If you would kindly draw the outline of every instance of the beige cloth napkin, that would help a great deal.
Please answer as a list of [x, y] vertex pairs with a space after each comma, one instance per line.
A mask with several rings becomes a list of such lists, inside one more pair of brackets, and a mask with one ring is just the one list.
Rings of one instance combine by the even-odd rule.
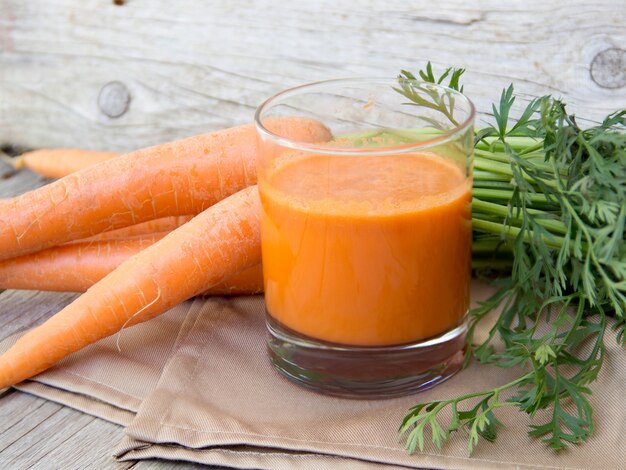
[[[442, 385], [418, 395], [390, 400], [364, 401], [325, 397], [298, 387], [276, 373], [266, 355], [262, 296], [231, 298], [198, 299], [181, 305], [159, 318], [123, 332], [119, 340], [121, 352], [117, 351], [115, 337], [102, 341], [20, 388], [83, 410], [106, 419], [127, 425], [126, 436], [114, 452], [117, 459], [130, 460], [155, 457], [245, 468], [276, 469], [310, 469], [457, 468], [490, 469], [521, 468], [622, 469], [626, 460], [626, 402], [622, 396], [626, 387], [626, 354], [616, 346], [614, 337], [608, 335], [606, 360], [598, 383], [593, 384], [596, 427], [594, 435], [585, 445], [556, 454], [538, 441], [527, 436], [527, 417], [514, 410], [503, 409], [500, 417], [507, 427], [501, 429], [496, 443], [482, 442], [471, 458], [466, 455], [466, 434], [460, 430], [441, 451], [430, 445], [424, 453], [408, 456], [398, 438], [397, 428], [408, 408], [420, 401], [447, 397], [498, 385], [515, 376], [515, 371], [473, 365]], [[474, 287], [475, 299], [484, 294], [484, 285]]]
[[[142, 402], [156, 386], [167, 361], [177, 346], [179, 339], [186, 336], [184, 320], [190, 310], [191, 301], [180, 305], [147, 323], [143, 323], [125, 330], [120, 334], [103, 340], [65, 359], [55, 367], [37, 376], [34, 380], [21, 383], [15, 388], [68, 406], [117, 424], [128, 425], [134, 418]], [[20, 335], [10, 337], [0, 344], [0, 352], [7, 350]]]

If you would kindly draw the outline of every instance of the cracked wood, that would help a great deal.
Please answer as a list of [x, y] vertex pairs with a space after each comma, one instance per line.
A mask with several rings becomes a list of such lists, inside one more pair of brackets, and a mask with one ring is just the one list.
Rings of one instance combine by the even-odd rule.
[[[615, 0], [573, 0], [510, 2], [505, 5], [497, 0], [478, 2], [443, 1], [439, 2], [391, 0], [342, 3], [329, 0], [302, 2], [256, 0], [249, 2], [226, 1], [126, 2], [120, 7], [111, 2], [80, 2], [76, 0], [2, 0], [0, 23], [0, 143], [30, 147], [75, 146], [98, 149], [129, 150], [250, 121], [255, 108], [265, 98], [287, 86], [331, 77], [396, 75], [402, 67], [415, 70], [430, 59], [440, 66], [466, 66], [466, 91], [483, 111], [512, 80], [521, 92], [532, 94], [552, 93], [564, 97], [578, 115], [596, 119], [617, 108], [626, 106], [626, 92], [621, 77], [612, 77], [614, 60], [597, 60], [592, 75], [591, 64], [603, 51], [621, 49], [626, 43], [626, 12]], [[104, 103], [98, 98], [103, 86], [117, 82], [116, 100]]]

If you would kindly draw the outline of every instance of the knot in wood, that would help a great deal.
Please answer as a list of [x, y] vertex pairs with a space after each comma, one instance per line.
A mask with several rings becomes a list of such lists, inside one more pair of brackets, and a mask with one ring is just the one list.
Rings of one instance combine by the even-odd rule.
[[103, 114], [111, 118], [117, 118], [123, 115], [128, 110], [131, 99], [129, 91], [123, 83], [118, 81], [114, 81], [106, 84], [101, 88], [98, 98], [98, 105]]
[[626, 86], [626, 50], [615, 48], [609, 48], [597, 54], [592, 61], [590, 71], [591, 77], [595, 83], [601, 87], [613, 89]]

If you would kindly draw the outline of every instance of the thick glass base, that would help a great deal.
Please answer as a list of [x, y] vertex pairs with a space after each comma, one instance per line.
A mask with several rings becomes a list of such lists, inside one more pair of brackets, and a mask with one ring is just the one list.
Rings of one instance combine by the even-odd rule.
[[281, 326], [268, 313], [267, 324], [269, 335], [268, 346], [271, 359], [276, 369], [293, 382], [323, 394], [350, 398], [373, 399], [398, 397], [428, 389], [448, 379], [460, 369], [464, 361], [467, 326], [466, 322], [443, 335], [418, 342], [394, 346], [374, 347], [361, 347], [322, 342], [302, 336]]

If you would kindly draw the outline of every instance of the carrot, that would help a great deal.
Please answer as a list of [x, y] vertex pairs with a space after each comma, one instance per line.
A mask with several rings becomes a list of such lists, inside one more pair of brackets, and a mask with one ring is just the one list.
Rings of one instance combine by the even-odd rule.
[[24, 167], [29, 169], [47, 178], [60, 178], [77, 171], [100, 162], [119, 156], [121, 154], [116, 152], [96, 151], [73, 148], [58, 148], [56, 149], [41, 149], [25, 153], [14, 159], [13, 166], [17, 169]]
[[102, 338], [112, 335], [126, 326], [148, 320], [164, 312], [175, 305], [246, 269], [259, 264], [261, 260], [260, 225], [260, 203], [256, 186], [251, 186], [216, 204], [154, 244], [129, 259], [49, 320], [25, 334], [0, 359], [0, 389], [17, 383], [43, 371], [70, 354]]
[[86, 241], [93, 241], [127, 239], [129, 238], [157, 233], [169, 232], [174, 229], [189, 221], [194, 216], [174, 216], [156, 219], [129, 226], [95, 235], [83, 240]]
[[[120, 239], [83, 242], [75, 242], [15, 258], [0, 261], [0, 289], [18, 289], [52, 291], [83, 292], [111, 272], [127, 259], [164, 237], [166, 233], [143, 235], [130, 239]], [[262, 293], [263, 289], [262, 266], [256, 266], [231, 277], [206, 291], [202, 295], [233, 295]]]
[[127, 259], [163, 238], [166, 234], [153, 234], [127, 240], [113, 240], [86, 242], [75, 242], [15, 258], [0, 261], [0, 289], [18, 289], [83, 292], [105, 276]]
[[[15, 257], [115, 229], [162, 217], [195, 214], [243, 188], [256, 183], [256, 134], [252, 125], [245, 125], [136, 151], [86, 168], [43, 187], [9, 200], [0, 201], [0, 259]], [[266, 126], [276, 133], [301, 141], [324, 141], [330, 138], [329, 131], [320, 123], [311, 119], [282, 117], [266, 120]]]
[[244, 270], [211, 287], [207, 290], [199, 294], [203, 296], [243, 295], [260, 294], [264, 291], [262, 263]]

